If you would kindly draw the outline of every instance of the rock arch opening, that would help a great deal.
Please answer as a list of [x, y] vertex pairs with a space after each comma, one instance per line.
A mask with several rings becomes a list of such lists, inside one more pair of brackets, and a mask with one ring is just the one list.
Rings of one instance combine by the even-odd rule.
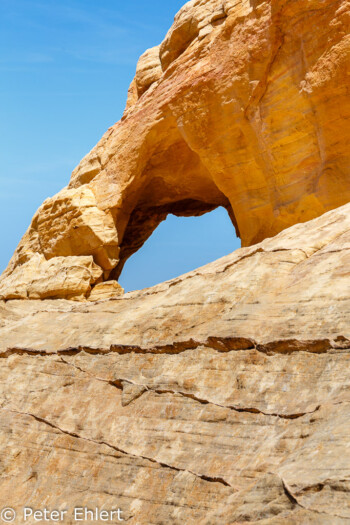
[[[130, 291], [150, 287], [188, 272], [213, 261], [231, 252], [240, 247], [240, 239], [236, 236], [232, 221], [226, 209], [220, 206], [205, 210], [199, 203], [180, 202], [173, 206], [171, 212], [167, 212], [166, 209], [159, 210], [159, 215], [163, 214], [160, 223], [152, 232], [147, 240], [130, 254], [128, 250], [124, 251], [123, 267], [119, 271], [118, 280], [126, 291]], [[128, 234], [126, 231], [126, 238], [133, 233], [131, 226]], [[192, 212], [188, 212], [190, 203]], [[187, 214], [183, 213], [186, 208], [188, 210]], [[137, 226], [136, 219], [133, 227]]]
[[[225, 218], [230, 224], [232, 239], [240, 236], [239, 228], [229, 199], [218, 186], [211, 173], [197, 153], [191, 149], [182, 135], [175, 118], [170, 113], [163, 119], [150, 131], [147, 143], [147, 156], [139, 158], [140, 165], [127, 182], [123, 194], [121, 205], [116, 207], [115, 220], [119, 243], [118, 263], [110, 272], [106, 272], [104, 279], [119, 281], [126, 261], [140, 249], [161, 223], [166, 220], [168, 216], [183, 217], [199, 217], [209, 213], [220, 207], [226, 210]], [[184, 223], [178, 220], [179, 228]], [[183, 273], [180, 268], [177, 275]], [[171, 279], [171, 274], [166, 276]]]

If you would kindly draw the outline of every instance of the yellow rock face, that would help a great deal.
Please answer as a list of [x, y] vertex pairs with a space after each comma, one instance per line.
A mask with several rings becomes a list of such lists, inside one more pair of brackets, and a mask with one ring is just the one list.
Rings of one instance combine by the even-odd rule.
[[22, 267], [21, 278], [25, 283], [24, 263], [38, 252], [47, 259], [54, 257], [91, 256], [102, 270], [104, 280], [117, 280], [127, 258], [141, 246], [167, 214], [198, 215], [220, 206], [226, 207], [243, 245], [249, 246], [274, 235], [293, 224], [309, 220], [350, 201], [350, 157], [349, 50], [350, 3], [345, 0], [331, 2], [315, 0], [277, 1], [193, 0], [182, 8], [161, 45], [146, 52], [139, 61], [135, 79], [130, 87], [126, 111], [120, 122], [113, 126], [73, 172], [69, 187], [40, 208], [2, 279], [8, 280], [15, 268]]
[[92, 256], [70, 257], [54, 257], [47, 261], [44, 256], [39, 254], [34, 254], [28, 261], [19, 266], [16, 266], [13, 272], [0, 283], [0, 300], [7, 299], [34, 299], [57, 298], [67, 298], [77, 300], [83, 299], [91, 290], [91, 286], [100, 281], [102, 276], [102, 271], [100, 267], [94, 263]]
[[97, 301], [106, 299], [110, 299], [118, 297], [124, 294], [124, 290], [117, 281], [105, 281], [95, 285], [91, 293], [88, 297], [89, 301]]

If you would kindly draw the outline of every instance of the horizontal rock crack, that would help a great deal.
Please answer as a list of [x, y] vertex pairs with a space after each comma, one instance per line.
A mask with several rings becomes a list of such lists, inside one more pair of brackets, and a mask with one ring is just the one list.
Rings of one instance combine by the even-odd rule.
[[307, 340], [289, 339], [260, 343], [256, 342], [252, 339], [236, 337], [222, 337], [210, 336], [204, 341], [196, 341], [192, 339], [181, 341], [176, 341], [172, 344], [167, 344], [149, 347], [145, 347], [134, 345], [113, 344], [106, 348], [94, 348], [86, 346], [71, 347], [50, 352], [43, 350], [38, 350], [31, 348], [12, 347], [0, 353], [0, 358], [6, 358], [12, 355], [31, 355], [35, 356], [68, 355], [76, 355], [83, 352], [95, 355], [103, 355], [111, 353], [124, 354], [132, 353], [145, 354], [178, 354], [190, 350], [194, 350], [200, 347], [207, 348], [220, 352], [225, 353], [233, 351], [256, 350], [267, 355], [282, 354], [289, 354], [301, 351], [317, 354], [350, 349], [350, 339], [340, 335], [334, 340], [325, 339], [313, 340]]
[[74, 432], [72, 432], [63, 429], [46, 419], [32, 413], [19, 411], [14, 409], [9, 409], [1, 407], [1, 409], [16, 414], [30, 417], [41, 423], [42, 423], [62, 433], [78, 439], [80, 439], [100, 445], [104, 445], [120, 453], [136, 459], [142, 459], [158, 465], [165, 468], [179, 472], [186, 472], [207, 482], [214, 483], [219, 483], [227, 487], [232, 487], [227, 481], [220, 477], [213, 477], [202, 474], [199, 474], [190, 470], [173, 466], [146, 456], [134, 454], [102, 440], [96, 440], [82, 436]]
[[191, 399], [203, 405], [210, 404], [222, 408], [244, 413], [260, 414], [266, 416], [277, 417], [284, 419], [296, 419], [309, 414], [312, 414], [319, 410], [321, 406], [319, 405], [313, 410], [304, 412], [289, 414], [283, 414], [266, 412], [254, 407], [241, 407], [230, 405], [225, 405], [219, 404], [207, 399], [201, 398], [193, 394], [177, 390], [152, 388], [153, 387], [146, 384], [135, 383], [126, 378], [121, 378], [110, 380], [105, 379], [95, 376], [82, 368], [61, 358], [61, 362], [62, 362], [77, 369], [81, 372], [86, 374], [93, 379], [104, 382], [123, 391], [123, 383], [127, 383], [134, 386], [145, 389], [138, 394], [133, 398], [133, 402], [147, 392], [153, 392], [159, 395], [169, 394], [174, 395], [179, 395], [183, 397]]

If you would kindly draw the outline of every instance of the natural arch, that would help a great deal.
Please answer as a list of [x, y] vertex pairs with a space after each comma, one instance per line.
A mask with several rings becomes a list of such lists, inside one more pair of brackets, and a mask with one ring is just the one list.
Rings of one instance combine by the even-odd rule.
[[160, 223], [166, 219], [169, 213], [179, 217], [198, 216], [202, 215], [215, 209], [217, 206], [193, 200], [188, 199], [165, 205], [152, 208], [139, 208], [133, 212], [126, 229], [120, 249], [120, 259], [118, 264], [115, 269], [111, 271], [110, 278], [118, 280], [127, 259], [143, 246], [145, 242], [151, 235]]
[[161, 222], [142, 246], [128, 258], [118, 278], [119, 283], [127, 291], [138, 290], [143, 288], [150, 287], [194, 270], [228, 254], [240, 247], [240, 241], [234, 234], [234, 229], [226, 208], [218, 207], [211, 211], [198, 215], [185, 216], [171, 213]]
[[[121, 220], [117, 210], [115, 221], [118, 230], [120, 251], [118, 264], [110, 273], [109, 278], [118, 279], [124, 265], [128, 258], [140, 248], [162, 221], [170, 214], [181, 217], [198, 216], [211, 211], [220, 206], [224, 207], [227, 211], [239, 236], [238, 226], [229, 200], [218, 188], [197, 154], [191, 150], [181, 136], [177, 128], [172, 128], [172, 136], [173, 142], [169, 147], [170, 131], [165, 134], [167, 146], [161, 141], [146, 165], [140, 176], [134, 179], [124, 194], [124, 205], [120, 212], [126, 217], [125, 210], [130, 202], [137, 202], [125, 221]], [[162, 137], [162, 131], [157, 129], [157, 136]]]
[[[339, 9], [338, 1], [310, 9], [310, 1], [287, 2], [239, 2], [212, 0], [206, 2], [189, 2], [179, 12], [163, 43], [143, 55], [138, 63], [135, 78], [130, 87], [126, 110], [121, 120], [112, 127], [73, 172], [69, 186], [40, 207], [0, 281], [0, 298], [42, 298], [47, 297], [88, 298], [92, 287], [118, 277], [127, 258], [139, 248], [169, 212], [182, 215], [200, 214], [223, 205], [228, 211], [244, 246], [250, 246], [276, 234], [291, 225], [309, 220], [350, 201], [349, 169], [350, 107], [348, 100], [349, 79], [346, 75], [349, 52], [347, 20]], [[319, 27], [317, 43], [310, 39], [309, 26]], [[329, 20], [335, 20], [330, 31]]]

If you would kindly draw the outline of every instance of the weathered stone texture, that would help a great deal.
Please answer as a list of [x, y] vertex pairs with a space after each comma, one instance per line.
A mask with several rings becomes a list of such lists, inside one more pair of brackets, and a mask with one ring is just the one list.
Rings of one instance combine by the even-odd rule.
[[[350, 315], [349, 52], [349, 0], [192, 0], [182, 8], [161, 45], [145, 52], [139, 60], [122, 120], [112, 127], [73, 172], [69, 186], [41, 205], [0, 281], [0, 508], [11, 506], [18, 511], [17, 523], [23, 523], [21, 507], [68, 509], [67, 524], [73, 524], [72, 511], [75, 506], [123, 509], [123, 518], [133, 525], [193, 524], [326, 525], [350, 524]], [[245, 247], [213, 263], [155, 287], [123, 295], [117, 280], [127, 258], [137, 250], [167, 214], [197, 215], [224, 205]]]
[[274, 238], [241, 250], [188, 274], [149, 289], [91, 303], [73, 303], [64, 299], [0, 302], [0, 418], [0, 508], [9, 505], [19, 509], [24, 502], [32, 507], [69, 508], [76, 506], [122, 508], [124, 518], [133, 524], [279, 524], [350, 524], [350, 452], [349, 448], [350, 394], [350, 331], [349, 327], [350, 223], [350, 204], [309, 222], [293, 226]]

